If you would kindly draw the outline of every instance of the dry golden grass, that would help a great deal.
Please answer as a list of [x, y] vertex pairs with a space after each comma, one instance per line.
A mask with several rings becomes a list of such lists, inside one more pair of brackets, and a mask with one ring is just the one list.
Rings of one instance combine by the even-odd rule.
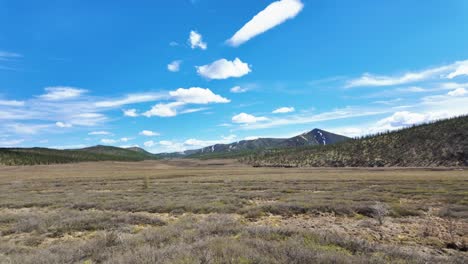
[[[467, 259], [468, 205], [468, 171], [456, 169], [397, 169], [255, 168], [243, 165], [231, 160], [173, 160], [169, 161], [121, 162], [106, 162], [20, 167], [0, 167], [0, 263], [171, 263], [375, 263], [388, 262], [413, 263], [442, 262], [464, 263]], [[389, 209], [381, 224], [376, 219], [375, 205], [378, 201]]]

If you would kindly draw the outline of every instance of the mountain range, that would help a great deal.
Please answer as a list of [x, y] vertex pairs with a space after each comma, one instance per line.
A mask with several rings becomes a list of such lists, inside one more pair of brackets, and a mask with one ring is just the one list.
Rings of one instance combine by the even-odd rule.
[[228, 144], [218, 144], [198, 149], [185, 151], [183, 154], [189, 156], [201, 156], [222, 153], [238, 152], [259, 150], [262, 149], [285, 148], [291, 148], [305, 146], [313, 146], [334, 144], [350, 139], [347, 137], [331, 133], [320, 129], [314, 129], [310, 131], [291, 138], [261, 138], [250, 140], [244, 140]]
[[385, 167], [395, 166], [408, 167], [468, 166], [468, 116], [458, 117], [420, 125], [395, 131], [353, 139], [318, 129], [290, 138], [260, 138], [252, 140], [244, 140], [228, 144], [218, 144], [198, 149], [175, 153], [168, 153], [152, 154], [141, 148], [136, 147], [128, 148], [121, 148], [101, 145], [80, 149], [61, 150], [44, 148], [0, 148], [0, 164], [7, 165], [26, 165], [64, 163], [91, 161], [137, 161], [168, 158], [199, 158], [203, 159], [218, 158], [236, 158], [240, 161], [254, 166], [295, 167], [309, 166], [314, 167]]

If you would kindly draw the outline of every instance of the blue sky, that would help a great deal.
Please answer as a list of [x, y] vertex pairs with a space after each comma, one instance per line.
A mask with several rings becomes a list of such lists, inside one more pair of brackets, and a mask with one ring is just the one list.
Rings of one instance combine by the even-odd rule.
[[153, 152], [177, 151], [259, 137], [288, 137], [317, 127], [350, 136], [355, 136], [400, 128], [413, 124], [468, 113], [468, 2], [464, 0], [437, 1], [395, 0], [391, 1], [297, 0], [220, 1], [208, 0], [140, 1], [48, 1], [0, 0], [0, 146], [73, 148], [101, 144], [119, 146], [137, 145]]

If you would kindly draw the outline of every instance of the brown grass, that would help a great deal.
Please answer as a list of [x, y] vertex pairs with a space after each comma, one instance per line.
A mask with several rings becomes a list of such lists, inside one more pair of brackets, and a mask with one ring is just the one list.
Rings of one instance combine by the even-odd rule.
[[[128, 163], [107, 162], [21, 167], [0, 167], [0, 263], [173, 263], [372, 263], [393, 262], [408, 263], [467, 262], [466, 252], [468, 223], [468, 173], [462, 170], [404, 169], [344, 169], [254, 168], [238, 164], [234, 161], [216, 161], [175, 160]], [[384, 205], [388, 212], [380, 226], [375, 204]]]

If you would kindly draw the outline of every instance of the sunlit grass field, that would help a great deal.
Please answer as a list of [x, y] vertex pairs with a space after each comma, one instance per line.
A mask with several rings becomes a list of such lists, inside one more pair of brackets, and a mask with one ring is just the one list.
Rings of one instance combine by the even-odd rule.
[[122, 162], [104, 162], [18, 167], [0, 167], [0, 263], [386, 263], [466, 263], [468, 259], [468, 172], [460, 169], [397, 169], [255, 168], [227, 160], [174, 160], [170, 161]]

